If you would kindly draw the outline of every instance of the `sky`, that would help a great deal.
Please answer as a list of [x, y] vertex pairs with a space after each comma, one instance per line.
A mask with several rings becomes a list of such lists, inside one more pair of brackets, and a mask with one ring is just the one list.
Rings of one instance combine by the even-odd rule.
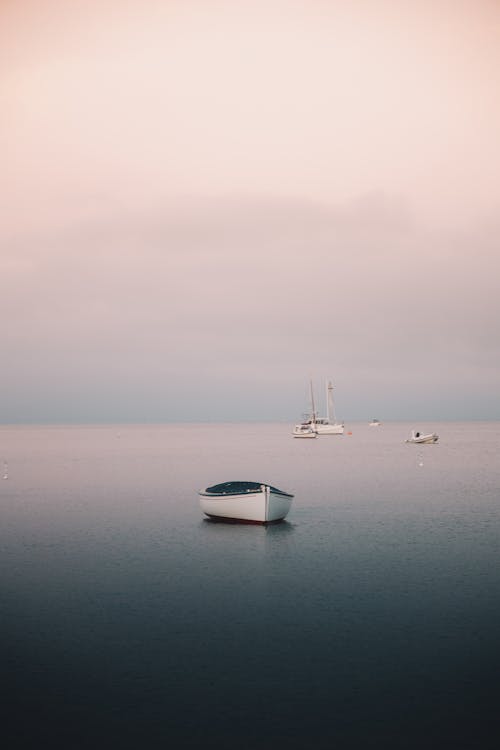
[[321, 408], [325, 379], [333, 380], [337, 415], [345, 420], [395, 420], [500, 419], [500, 2], [494, 0], [37, 0], [0, 0], [0, 318], [1, 322], [0, 423], [236, 421], [297, 421], [308, 407], [309, 379], [313, 380]]

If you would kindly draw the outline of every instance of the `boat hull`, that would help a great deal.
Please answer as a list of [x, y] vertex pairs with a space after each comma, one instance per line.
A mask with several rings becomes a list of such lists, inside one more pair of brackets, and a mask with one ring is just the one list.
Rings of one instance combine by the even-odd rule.
[[293, 496], [285, 493], [275, 493], [266, 488], [259, 491], [240, 494], [218, 495], [200, 492], [200, 507], [207, 516], [217, 519], [261, 524], [272, 523], [283, 520], [288, 513], [291, 507]]
[[342, 423], [330, 422], [326, 419], [320, 419], [313, 421], [311, 420], [295, 425], [293, 433], [295, 437], [313, 437], [316, 435], [340, 435], [344, 434], [344, 426]]
[[309, 439], [313, 438], [313, 439], [317, 437], [317, 432], [311, 429], [312, 430], [294, 430], [293, 435], [294, 438]]
[[344, 426], [341, 424], [316, 424], [316, 430], [319, 435], [342, 435], [344, 432]]

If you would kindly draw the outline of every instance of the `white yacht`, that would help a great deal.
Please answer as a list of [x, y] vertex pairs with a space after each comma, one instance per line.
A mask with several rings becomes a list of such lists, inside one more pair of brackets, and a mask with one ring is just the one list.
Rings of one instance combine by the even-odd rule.
[[316, 417], [312, 379], [310, 383], [311, 411], [311, 417], [305, 418], [308, 420], [295, 425], [292, 433], [294, 438], [316, 438], [318, 433], [316, 427]]
[[330, 380], [326, 384], [326, 417], [321, 417], [316, 414], [314, 404], [314, 397], [311, 381], [311, 394], [312, 410], [311, 414], [303, 424], [308, 425], [317, 432], [318, 435], [342, 435], [344, 432], [344, 423], [336, 420], [333, 395], [333, 386]]

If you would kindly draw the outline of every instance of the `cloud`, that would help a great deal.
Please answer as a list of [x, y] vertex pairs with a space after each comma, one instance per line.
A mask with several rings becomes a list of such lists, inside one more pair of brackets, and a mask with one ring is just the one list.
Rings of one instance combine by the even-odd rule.
[[408, 383], [417, 377], [444, 384], [464, 368], [476, 378], [481, 370], [495, 371], [500, 364], [496, 336], [500, 304], [493, 290], [491, 230], [477, 227], [466, 239], [422, 232], [411, 219], [411, 213], [403, 200], [377, 195], [353, 201], [350, 205], [332, 207], [307, 201], [237, 196], [179, 201], [145, 214], [129, 214], [126, 219], [104, 213], [88, 222], [38, 237], [45, 251], [40, 255], [31, 235], [16, 238], [22, 261], [3, 276], [2, 305], [11, 322], [4, 343], [5, 365], [2, 377], [9, 390], [30, 389], [30, 366], [49, 390], [51, 379], [65, 374], [75, 388], [88, 384], [109, 391], [117, 379], [135, 390], [159, 389], [169, 381], [183, 391], [201, 376], [210, 383], [254, 383], [258, 392], [267, 382], [303, 380], [312, 369], [358, 383], [376, 371], [375, 381]]
[[381, 3], [245, 2], [76, 0], [64, 9], [56, 0], [28, 3], [5, 2], [0, 8], [1, 144], [0, 305], [2, 320], [4, 419], [112, 417], [165, 418], [246, 414], [280, 418], [296, 408], [295, 388], [315, 372], [334, 377], [351, 414], [362, 414], [372, 401], [382, 400], [388, 414], [400, 415], [399, 403], [412, 410], [412, 393], [423, 393], [435, 413], [451, 414], [460, 393], [477, 394], [469, 414], [493, 414], [497, 408], [498, 336], [498, 199], [500, 105], [498, 3]]

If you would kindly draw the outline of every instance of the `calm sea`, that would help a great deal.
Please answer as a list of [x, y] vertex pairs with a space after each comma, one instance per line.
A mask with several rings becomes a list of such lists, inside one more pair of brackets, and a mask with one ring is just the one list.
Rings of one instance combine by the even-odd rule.
[[[500, 423], [446, 423], [417, 426], [439, 432], [439, 444], [420, 446], [404, 444], [412, 425], [393, 422], [377, 428], [352, 423], [344, 436], [325, 436], [313, 441], [292, 439], [290, 424], [51, 427], [0, 427], [1, 492], [0, 511], [2, 662], [5, 747], [121, 748], [208, 747], [266, 750], [273, 748], [481, 748], [498, 746], [500, 734]], [[287, 521], [271, 527], [221, 524], [203, 520], [196, 491], [208, 485], [234, 479], [269, 482], [296, 495]]]

